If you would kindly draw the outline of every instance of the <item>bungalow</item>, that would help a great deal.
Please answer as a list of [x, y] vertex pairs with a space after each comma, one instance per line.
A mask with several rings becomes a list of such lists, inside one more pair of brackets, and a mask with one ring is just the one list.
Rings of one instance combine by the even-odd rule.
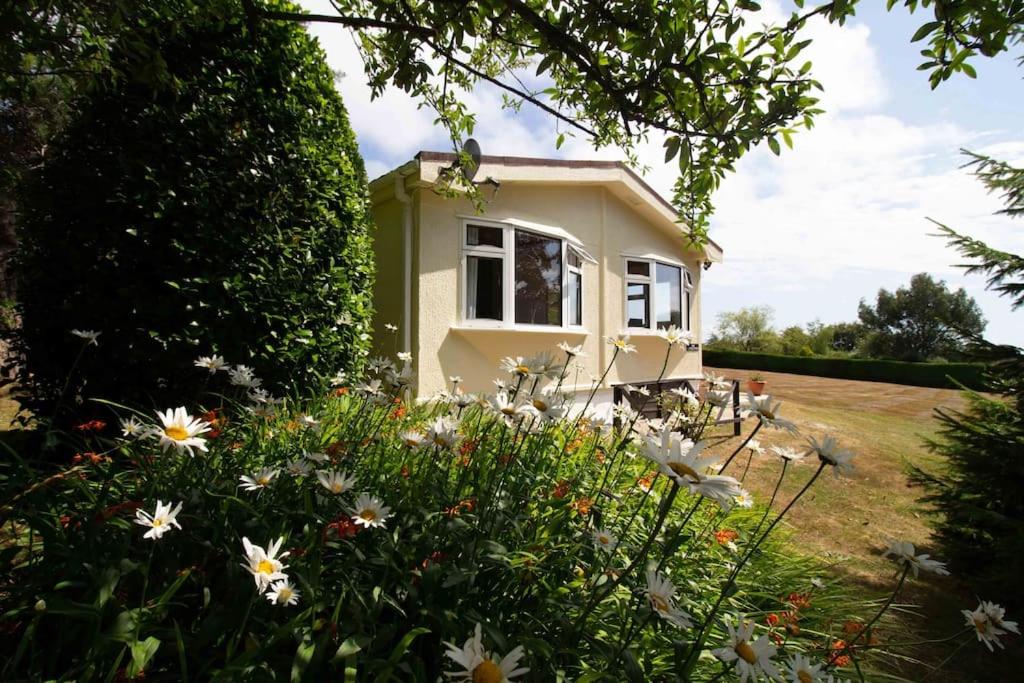
[[[497, 181], [483, 186], [486, 210], [481, 215], [466, 197], [451, 198], [434, 191], [435, 183], [456, 160], [455, 154], [423, 151], [410, 161], [369, 183], [376, 231], [375, 349], [389, 356], [400, 350], [412, 352], [416, 396], [428, 396], [449, 387], [447, 378], [460, 375], [466, 392], [493, 391], [501, 359], [553, 351], [560, 341], [583, 347], [582, 368], [569, 377], [564, 386], [578, 391], [589, 390], [614, 353], [604, 338], [628, 334], [638, 353], [620, 356], [600, 387], [594, 406], [611, 404], [615, 386], [646, 383], [659, 378], [666, 348], [657, 331], [674, 324], [701, 340], [701, 275], [711, 263], [722, 261], [722, 249], [711, 241], [700, 250], [688, 245], [673, 207], [624, 164], [618, 162], [482, 156], [477, 177]], [[702, 371], [701, 346], [695, 343], [673, 353], [664, 377], [677, 380], [698, 378]], [[398, 332], [386, 332], [385, 324], [398, 325]]]

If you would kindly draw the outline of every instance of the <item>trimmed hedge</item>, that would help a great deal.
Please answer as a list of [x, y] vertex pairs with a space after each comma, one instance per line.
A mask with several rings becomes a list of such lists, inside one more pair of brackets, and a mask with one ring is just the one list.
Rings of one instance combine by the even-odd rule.
[[703, 350], [703, 361], [706, 366], [769, 371], [845, 379], [882, 382], [918, 386], [956, 389], [963, 385], [971, 389], [982, 390], [986, 388], [983, 379], [985, 365], [976, 363], [918, 363], [886, 360], [818, 357], [803, 357], [733, 351]]

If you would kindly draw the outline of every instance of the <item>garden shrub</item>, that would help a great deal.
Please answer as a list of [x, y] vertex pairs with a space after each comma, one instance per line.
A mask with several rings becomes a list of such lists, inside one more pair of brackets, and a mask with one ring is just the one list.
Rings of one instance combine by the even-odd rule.
[[[189, 365], [198, 354], [221, 353], [255, 368], [271, 388], [353, 367], [367, 348], [372, 279], [367, 182], [356, 142], [322, 50], [303, 28], [293, 22], [264, 22], [252, 33], [241, 3], [222, 3], [224, 18], [185, 1], [139, 5], [131, 18], [167, 67], [164, 77], [147, 81], [127, 77], [137, 35], [113, 45], [109, 66], [75, 105], [70, 126], [51, 147], [44, 166], [24, 194], [18, 278], [20, 285], [19, 383], [36, 415], [50, 415], [72, 368], [76, 369], [67, 396], [112, 397], [151, 406], [196, 384]], [[83, 341], [68, 333], [73, 329], [100, 331], [97, 345], [79, 359]]]
[[945, 388], [957, 388], [964, 386], [974, 389], [984, 388], [985, 365], [981, 363], [916, 363], [870, 359], [794, 356], [705, 349], [703, 353], [703, 363], [713, 367], [770, 371], [844, 379], [884, 382], [917, 386]]
[[[81, 452], [68, 463], [32, 464], [32, 457], [0, 462], [4, 612], [0, 619], [0, 675], [4, 680], [183, 679], [432, 681], [461, 667], [446, 655], [446, 643], [465, 647], [469, 659], [487, 649], [530, 671], [508, 676], [517, 681], [719, 680], [801, 663], [817, 674], [872, 670], [872, 627], [888, 603], [869, 622], [850, 620], [858, 604], [776, 533], [785, 514], [825, 471], [849, 472], [851, 454], [826, 438], [800, 463], [796, 450], [779, 451], [777, 493], [787, 473], [804, 484], [801, 493], [749, 509], [735, 478], [709, 474], [734, 459], [746, 444], [717, 449], [699, 440], [721, 397], [713, 379], [663, 421], [648, 422], [620, 407], [617, 426], [598, 415], [581, 416], [559, 391], [559, 369], [547, 357], [511, 360], [508, 387], [492, 396], [471, 396], [455, 390], [419, 404], [407, 401], [408, 368], [372, 358], [368, 381], [311, 397], [275, 401], [228, 386], [224, 372], [211, 374], [207, 407], [131, 414], [80, 424]], [[769, 399], [756, 399], [746, 407], [759, 429], [792, 429]], [[902, 585], [912, 567], [913, 548], [900, 554]], [[495, 671], [474, 670], [471, 680], [492, 681]]]

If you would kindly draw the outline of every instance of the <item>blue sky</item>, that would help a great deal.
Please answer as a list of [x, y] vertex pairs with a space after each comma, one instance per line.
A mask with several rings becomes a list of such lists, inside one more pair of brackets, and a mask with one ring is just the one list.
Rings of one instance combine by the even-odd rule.
[[[952, 265], [960, 259], [933, 236], [929, 216], [1011, 252], [1024, 253], [1024, 226], [994, 215], [1001, 204], [960, 168], [962, 146], [1024, 164], [1024, 132], [1020, 125], [1024, 97], [1014, 53], [975, 61], [979, 79], [956, 78], [930, 91], [925, 73], [916, 71], [921, 45], [910, 45], [909, 38], [927, 15], [908, 16], [902, 9], [887, 14], [882, 2], [865, 2], [843, 28], [819, 22], [808, 28], [813, 74], [826, 88], [821, 98], [826, 111], [812, 131], [798, 133], [793, 150], [776, 157], [761, 148], [745, 156], [717, 194], [711, 235], [725, 250], [726, 262], [712, 267], [703, 282], [705, 334], [713, 328], [717, 313], [751, 305], [772, 305], [777, 327], [817, 320], [832, 322], [855, 319], [859, 299], [872, 299], [880, 287], [892, 289], [906, 283], [913, 273], [928, 271], [975, 296], [989, 321], [988, 337], [1024, 346], [1024, 313], [1012, 314], [1006, 302], [986, 291], [981, 277], [966, 277]], [[341, 27], [322, 25], [311, 29], [325, 47], [332, 67], [343, 74], [338, 80], [372, 178], [407, 160], [421, 149], [449, 149], [445, 135], [433, 126], [431, 114], [402, 92], [392, 91], [372, 102], [351, 37]], [[475, 135], [486, 154], [588, 158], [619, 158], [617, 150], [593, 150], [585, 140], [575, 139], [555, 151], [555, 123], [526, 104], [519, 114], [502, 109], [497, 91], [482, 86], [463, 97], [478, 117]], [[672, 167], [662, 165], [660, 140], [653, 138], [641, 147], [641, 160], [651, 167], [646, 179], [667, 196], [675, 175]], [[764, 4], [765, 20], [778, 20], [793, 7], [773, 0]], [[331, 12], [327, 0], [302, 0], [310, 10]]]

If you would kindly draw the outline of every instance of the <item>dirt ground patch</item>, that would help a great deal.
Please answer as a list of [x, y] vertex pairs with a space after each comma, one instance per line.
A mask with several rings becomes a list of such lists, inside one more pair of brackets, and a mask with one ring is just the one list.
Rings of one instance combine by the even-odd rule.
[[[766, 372], [758, 372], [767, 382], [766, 391], [782, 402], [780, 415], [796, 423], [801, 433], [797, 436], [762, 430], [755, 438], [763, 445], [802, 445], [807, 437], [830, 434], [856, 453], [854, 476], [840, 480], [827, 472], [786, 518], [797, 531], [801, 546], [834, 566], [834, 570], [875, 595], [890, 591], [894, 583], [894, 564], [880, 556], [888, 539], [909, 540], [924, 552], [941, 556], [941, 550], [933, 547], [930, 522], [932, 512], [919, 501], [924, 492], [910, 482], [909, 471], [916, 466], [930, 471], [944, 467], [943, 459], [928, 451], [925, 441], [936, 436], [935, 408], [962, 409], [966, 403], [957, 391]], [[955, 580], [930, 577], [911, 583], [901, 595], [901, 600], [918, 605], [920, 616], [902, 615], [889, 626], [893, 634], [920, 636], [909, 640], [938, 638], [956, 631], [963, 624], [959, 609], [975, 607], [976, 599]], [[1024, 650], [1019, 638], [1009, 642], [1007, 652], [990, 655], [982, 646], [971, 645], [927, 681], [1017, 681]], [[768, 501], [779, 475], [778, 458], [762, 456], [749, 461], [745, 452], [738, 456], [727, 472], [739, 478], [758, 500]], [[818, 463], [808, 462], [791, 467], [778, 496], [787, 502], [811, 476]], [[949, 654], [948, 644], [921, 646], [913, 651], [921, 660], [935, 664]], [[906, 662], [897, 672], [911, 680], [922, 680], [930, 673], [927, 666]], [[731, 436], [721, 446], [734, 448], [755, 425], [748, 419], [739, 438], [720, 427], [718, 434]], [[720, 368], [706, 370], [745, 382], [752, 371]]]

